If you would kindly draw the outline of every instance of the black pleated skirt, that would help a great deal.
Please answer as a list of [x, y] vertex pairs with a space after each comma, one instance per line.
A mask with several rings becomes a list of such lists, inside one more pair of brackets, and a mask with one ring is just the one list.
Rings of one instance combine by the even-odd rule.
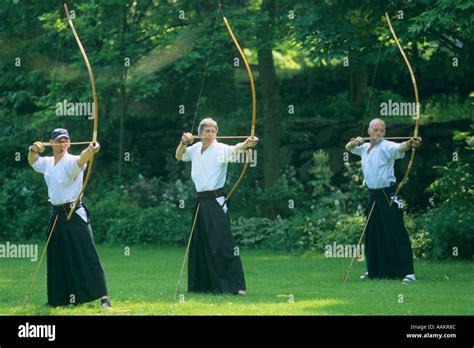
[[[53, 210], [48, 229], [48, 235], [58, 214], [58, 219], [50, 241], [48, 245], [47, 256], [47, 281], [48, 305], [55, 306], [77, 305], [95, 300], [107, 294], [107, 289], [104, 271], [94, 244], [92, 231], [89, 222], [86, 222], [74, 212], [69, 222], [67, 218], [68, 209], [61, 207]], [[86, 211], [89, 221], [89, 213], [85, 207]]]
[[367, 226], [365, 245], [365, 253], [369, 278], [402, 278], [408, 274], [414, 274], [413, 257], [411, 244], [403, 219], [403, 212], [395, 201], [390, 207], [390, 201], [392, 196], [395, 192], [395, 186], [377, 190], [369, 190], [367, 206], [368, 213], [375, 201], [375, 205], [373, 211]]
[[230, 222], [228, 214], [223, 209], [216, 199], [216, 195], [213, 191], [208, 194], [200, 192], [195, 206], [194, 215], [199, 207], [195, 230], [191, 241], [188, 265], [188, 291], [193, 292], [211, 292], [216, 294], [229, 293], [236, 293], [240, 290], [246, 290], [244, 275], [240, 254], [230, 230]]

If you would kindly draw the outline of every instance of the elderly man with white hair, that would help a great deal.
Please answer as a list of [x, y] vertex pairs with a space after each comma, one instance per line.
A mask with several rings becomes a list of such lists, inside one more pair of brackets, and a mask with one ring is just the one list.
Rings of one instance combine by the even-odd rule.
[[194, 140], [192, 134], [184, 133], [176, 152], [175, 158], [180, 161], [192, 161], [191, 176], [197, 190], [193, 222], [194, 229], [190, 243], [188, 267], [188, 292], [210, 292], [218, 294], [227, 293], [246, 295], [246, 287], [241, 259], [230, 229], [230, 220], [228, 214], [228, 208], [223, 188], [225, 183], [228, 163], [233, 161], [240, 152], [256, 146], [258, 138], [250, 137], [234, 146], [230, 146], [217, 141], [218, 125], [212, 118], [205, 118], [199, 123], [198, 132], [201, 141], [191, 146]]
[[369, 125], [368, 132], [371, 141], [367, 144], [362, 137], [352, 139], [346, 146], [346, 150], [361, 157], [364, 182], [369, 191], [367, 206], [369, 214], [366, 228], [365, 245], [365, 254], [367, 265], [367, 271], [360, 279], [373, 278], [403, 278], [404, 283], [415, 281], [412, 250], [410, 240], [403, 221], [403, 213], [399, 204], [391, 204], [400, 202], [398, 197], [393, 197], [396, 191], [396, 179], [394, 173], [394, 166], [395, 160], [403, 158], [406, 152], [420, 145], [421, 138], [412, 138], [405, 142], [397, 143], [384, 139], [386, 130], [384, 121], [380, 119], [373, 119]]

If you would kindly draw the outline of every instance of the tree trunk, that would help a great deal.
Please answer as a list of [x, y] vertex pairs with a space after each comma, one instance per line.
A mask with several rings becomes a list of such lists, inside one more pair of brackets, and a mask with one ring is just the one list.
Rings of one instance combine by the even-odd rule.
[[352, 106], [360, 112], [363, 117], [365, 111], [361, 110], [361, 106], [364, 99], [365, 93], [364, 93], [367, 87], [368, 77], [367, 69], [361, 64], [359, 54], [356, 52], [352, 52], [349, 54], [350, 84], [350, 93], [349, 100]]
[[122, 176], [123, 172], [124, 158], [125, 150], [126, 134], [127, 112], [127, 93], [125, 84], [127, 75], [127, 70], [124, 66], [124, 71], [121, 78], [120, 97], [121, 101], [120, 110], [120, 123], [119, 146], [119, 151], [118, 172], [118, 176]]
[[[128, 70], [128, 67], [124, 64], [121, 76], [120, 99], [120, 117], [119, 140], [118, 169], [117, 173], [119, 177], [123, 175], [124, 157], [125, 152], [126, 132], [127, 110], [127, 97], [126, 82]], [[125, 35], [128, 29], [127, 18], [127, 10], [126, 6], [123, 6], [123, 17], [121, 37], [121, 52], [120, 57], [125, 60], [126, 54], [126, 39]]]
[[[269, 189], [276, 184], [280, 176], [280, 169], [279, 152], [281, 131], [280, 130], [281, 123], [280, 106], [280, 86], [277, 78], [272, 54], [273, 42], [273, 29], [275, 13], [275, 0], [264, 0], [261, 8], [264, 15], [268, 16], [268, 19], [263, 21], [258, 34], [259, 47], [258, 52], [259, 79], [261, 84], [264, 126], [263, 133], [263, 169], [264, 176], [263, 183], [265, 189]], [[268, 205], [266, 215], [275, 216], [274, 208]]]

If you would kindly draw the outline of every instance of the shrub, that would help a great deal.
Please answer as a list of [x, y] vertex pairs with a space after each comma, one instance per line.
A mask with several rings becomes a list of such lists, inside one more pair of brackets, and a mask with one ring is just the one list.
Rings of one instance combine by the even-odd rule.
[[0, 185], [2, 188], [0, 192], [0, 236], [3, 240], [16, 241], [45, 239], [47, 231], [47, 224], [51, 213], [50, 208], [46, 203], [46, 190], [43, 178], [32, 170], [18, 169], [14, 168], [0, 173]]
[[474, 257], [474, 203], [474, 188], [473, 163], [451, 162], [448, 166], [435, 167], [440, 177], [429, 186], [427, 190], [434, 195], [434, 206], [416, 218], [415, 225], [419, 231], [417, 235], [418, 242], [423, 246], [422, 254], [435, 259], [451, 259], [455, 258], [470, 259]]

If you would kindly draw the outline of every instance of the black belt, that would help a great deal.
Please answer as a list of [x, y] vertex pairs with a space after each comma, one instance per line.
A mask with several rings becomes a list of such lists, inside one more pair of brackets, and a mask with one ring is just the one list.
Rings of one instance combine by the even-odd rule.
[[396, 183], [392, 182], [390, 186], [382, 188], [376, 189], [372, 189], [368, 188], [369, 192], [375, 193], [385, 191], [383, 190], [387, 190], [393, 188], [394, 188]]
[[225, 196], [225, 195], [222, 188], [219, 189], [211, 191], [208, 191], [196, 192], [196, 198], [199, 199], [214, 199], [216, 198]]
[[[62, 211], [69, 213], [70, 209], [71, 209], [74, 202], [69, 202], [71, 203], [67, 203], [60, 205], [52, 205], [53, 210], [56, 212], [64, 212]], [[78, 202], [74, 210], [75, 211], [82, 207], [82, 201]]]

